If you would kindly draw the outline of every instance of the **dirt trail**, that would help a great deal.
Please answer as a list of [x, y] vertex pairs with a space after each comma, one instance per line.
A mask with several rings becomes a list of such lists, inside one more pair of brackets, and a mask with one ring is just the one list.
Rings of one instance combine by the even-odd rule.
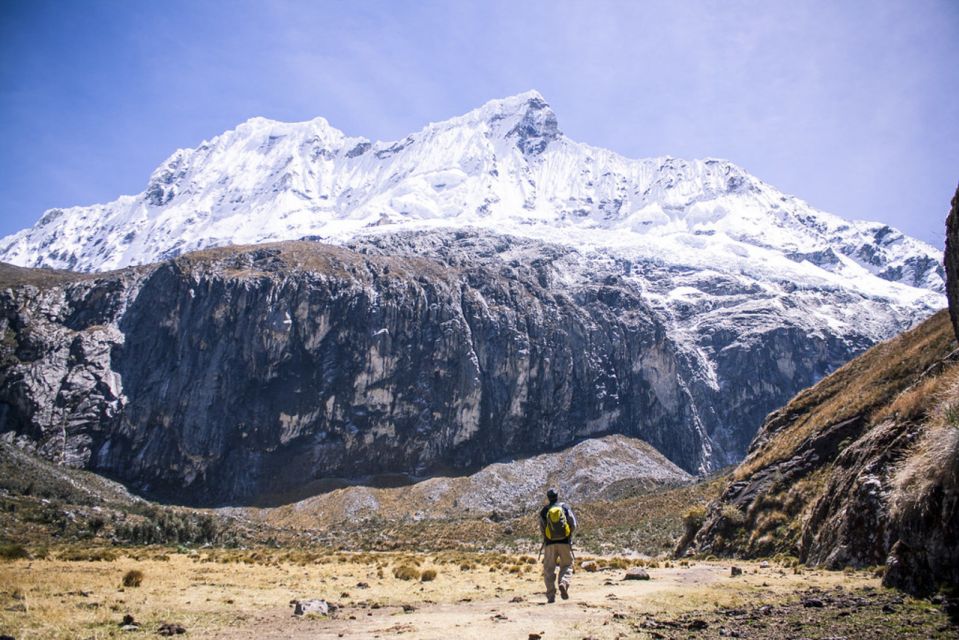
[[[498, 586], [499, 592], [489, 593], [489, 584], [476, 584], [477, 597], [466, 601], [418, 600], [412, 593], [405, 600], [393, 590], [383, 592], [373, 588], [364, 593], [365, 600], [345, 605], [328, 618], [300, 618], [292, 616], [290, 607], [268, 609], [217, 634], [216, 638], [244, 638], [291, 639], [356, 637], [371, 638], [450, 639], [529, 638], [531, 634], [539, 634], [544, 638], [616, 638], [624, 634], [635, 637], [637, 620], [643, 615], [669, 617], [691, 610], [779, 601], [794, 590], [815, 586], [827, 588], [838, 583], [864, 585], [876, 581], [826, 573], [795, 576], [780, 570], [748, 566], [746, 575], [733, 578], [728, 565], [712, 564], [651, 570], [651, 581], [622, 581], [623, 571], [587, 573], [580, 571], [574, 577], [570, 600], [546, 604], [541, 581], [528, 576], [515, 579], [513, 588]], [[373, 609], [370, 603], [385, 600], [392, 601]], [[477, 580], [477, 576], [463, 575], [462, 581]], [[412, 605], [413, 611], [404, 611], [402, 604]]]

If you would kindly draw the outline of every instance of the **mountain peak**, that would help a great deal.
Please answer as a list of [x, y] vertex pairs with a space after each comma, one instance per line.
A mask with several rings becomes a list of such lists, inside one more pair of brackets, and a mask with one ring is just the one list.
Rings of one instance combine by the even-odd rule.
[[463, 116], [462, 120], [471, 124], [479, 122], [487, 123], [496, 136], [511, 139], [527, 155], [537, 155], [543, 152], [550, 142], [559, 138], [562, 134], [558, 127], [556, 115], [543, 96], [535, 89], [501, 99], [492, 100]]
[[512, 96], [491, 100], [478, 107], [467, 112], [461, 116], [455, 117], [436, 124], [450, 123], [455, 125], [485, 122], [495, 123], [505, 120], [513, 120], [520, 119], [531, 111], [553, 111], [543, 96], [535, 89]]
[[480, 111], [500, 113], [514, 113], [520, 111], [524, 111], [531, 106], [535, 108], [541, 108], [540, 105], [549, 109], [548, 103], [540, 92], [536, 90], [531, 90], [511, 96], [490, 100], [475, 111]]

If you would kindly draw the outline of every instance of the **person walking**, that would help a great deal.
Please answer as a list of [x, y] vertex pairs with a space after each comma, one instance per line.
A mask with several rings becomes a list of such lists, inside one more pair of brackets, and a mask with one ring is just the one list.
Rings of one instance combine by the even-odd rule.
[[558, 586], [562, 599], [568, 599], [568, 594], [572, 572], [573, 556], [571, 542], [577, 526], [575, 515], [570, 507], [564, 503], [558, 501], [558, 492], [551, 487], [547, 492], [548, 503], [540, 510], [539, 519], [540, 531], [543, 538], [543, 548], [544, 558], [543, 562], [547, 601], [551, 603], [555, 602], [556, 587], [556, 568], [559, 567]]

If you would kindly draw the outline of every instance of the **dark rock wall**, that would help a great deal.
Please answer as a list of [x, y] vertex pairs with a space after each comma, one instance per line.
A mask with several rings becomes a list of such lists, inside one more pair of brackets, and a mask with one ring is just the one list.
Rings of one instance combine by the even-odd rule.
[[945, 256], [944, 256], [946, 287], [949, 304], [950, 314], [957, 339], [959, 339], [959, 186], [951, 202], [951, 209], [947, 218], [946, 227]]
[[916, 595], [927, 595], [945, 586], [954, 591], [959, 585], [959, 456], [954, 455], [949, 465], [941, 471], [940, 482], [919, 500], [894, 513], [890, 528], [897, 533], [885, 563], [887, 568], [883, 581], [884, 586], [899, 588]]
[[481, 267], [453, 271], [426, 260], [363, 257], [347, 251], [313, 246], [302, 256], [285, 256], [276, 248], [208, 261], [178, 260], [136, 277], [121, 275], [59, 289], [3, 292], [2, 307], [11, 360], [0, 386], [4, 430], [33, 442], [45, 456], [121, 478], [153, 496], [206, 504], [257, 499], [291, 491], [314, 478], [395, 472], [424, 473], [447, 466], [466, 469], [509, 455], [555, 449], [590, 435], [615, 432], [639, 435], [689, 469], [701, 462], [705, 436], [694, 428], [695, 408], [680, 379], [690, 377], [662, 328], [636, 294], [602, 285], [560, 295], [515, 272], [494, 273]]

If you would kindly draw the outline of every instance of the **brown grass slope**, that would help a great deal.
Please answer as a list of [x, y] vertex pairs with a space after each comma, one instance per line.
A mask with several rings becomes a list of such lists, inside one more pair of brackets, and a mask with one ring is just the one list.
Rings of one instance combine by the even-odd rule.
[[677, 550], [756, 557], [785, 552], [809, 564], [833, 567], [889, 564], [888, 581], [915, 592], [928, 592], [940, 584], [959, 584], [959, 511], [956, 498], [959, 493], [959, 377], [955, 338], [948, 313], [943, 311], [904, 334], [880, 344], [805, 391], [767, 418], [742, 464], [733, 473], [719, 500], [710, 506], [700, 528], [692, 527]]

